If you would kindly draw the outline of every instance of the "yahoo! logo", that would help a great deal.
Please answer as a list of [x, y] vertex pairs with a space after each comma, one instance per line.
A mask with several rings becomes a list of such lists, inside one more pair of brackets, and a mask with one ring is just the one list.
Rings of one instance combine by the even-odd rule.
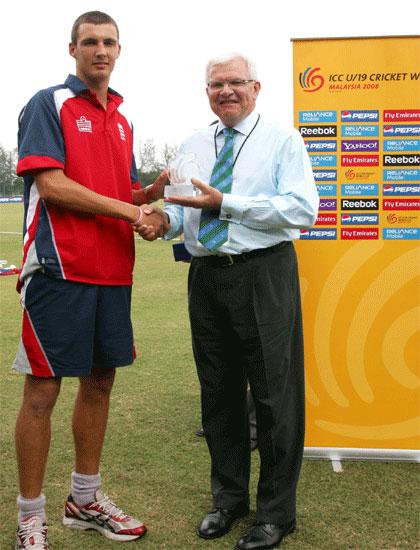
[[315, 68], [308, 67], [305, 71], [299, 74], [299, 79], [300, 85], [303, 89], [304, 92], [314, 92], [319, 90], [324, 84], [324, 77], [320, 74], [316, 74], [320, 69], [319, 67]]
[[379, 151], [379, 140], [341, 140], [341, 151], [344, 152], [368, 152], [372, 151], [376, 152]]
[[337, 208], [337, 200], [335, 199], [321, 199], [319, 205], [319, 210], [321, 211], [332, 210], [336, 210]]

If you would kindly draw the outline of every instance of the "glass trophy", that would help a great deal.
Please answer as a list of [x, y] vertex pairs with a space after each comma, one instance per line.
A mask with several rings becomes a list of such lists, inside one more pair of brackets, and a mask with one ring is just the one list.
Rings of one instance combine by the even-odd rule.
[[191, 178], [199, 178], [200, 172], [199, 166], [196, 157], [194, 153], [179, 154], [169, 165], [169, 175], [170, 185], [166, 185], [164, 191], [164, 197], [172, 197], [179, 196], [190, 197], [195, 196], [196, 192], [194, 187], [191, 182]]

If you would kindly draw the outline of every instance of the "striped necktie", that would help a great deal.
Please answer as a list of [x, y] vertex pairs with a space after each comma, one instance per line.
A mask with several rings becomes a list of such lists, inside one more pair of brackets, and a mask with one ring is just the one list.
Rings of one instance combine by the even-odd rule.
[[[230, 193], [232, 184], [233, 154], [233, 144], [234, 128], [224, 128], [223, 132], [225, 139], [224, 144], [217, 158], [211, 175], [210, 186], [215, 188], [224, 193]], [[213, 251], [218, 249], [228, 238], [228, 222], [219, 219], [219, 212], [203, 209], [201, 214], [198, 240], [208, 249]]]

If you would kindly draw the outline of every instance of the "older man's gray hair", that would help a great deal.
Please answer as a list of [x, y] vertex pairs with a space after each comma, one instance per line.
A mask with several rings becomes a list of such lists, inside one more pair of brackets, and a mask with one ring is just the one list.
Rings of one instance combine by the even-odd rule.
[[256, 80], [258, 79], [256, 65], [254, 61], [248, 57], [240, 53], [232, 53], [217, 57], [209, 60], [206, 66], [206, 71], [205, 75], [206, 81], [206, 85], [209, 81], [210, 72], [213, 66], [218, 65], [223, 65], [228, 63], [236, 59], [242, 59], [245, 63], [248, 69], [248, 73], [249, 79]]

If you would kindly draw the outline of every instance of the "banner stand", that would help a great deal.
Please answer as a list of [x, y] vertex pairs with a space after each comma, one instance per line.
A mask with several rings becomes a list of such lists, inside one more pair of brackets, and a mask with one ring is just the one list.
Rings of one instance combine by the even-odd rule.
[[381, 449], [359, 448], [318, 447], [304, 447], [304, 459], [326, 459], [331, 461], [334, 472], [339, 473], [343, 472], [341, 461], [346, 460], [358, 460], [391, 461], [399, 461], [415, 463], [420, 463], [420, 453], [418, 450], [396, 449]]
[[293, 39], [294, 125], [305, 141], [320, 199], [319, 214], [313, 228], [301, 231], [300, 240], [296, 241], [302, 299], [306, 372], [306, 413], [305, 458], [330, 460], [335, 471], [342, 471], [341, 460], [364, 460], [420, 462], [420, 350], [418, 345], [420, 330], [420, 86], [420, 35]]

